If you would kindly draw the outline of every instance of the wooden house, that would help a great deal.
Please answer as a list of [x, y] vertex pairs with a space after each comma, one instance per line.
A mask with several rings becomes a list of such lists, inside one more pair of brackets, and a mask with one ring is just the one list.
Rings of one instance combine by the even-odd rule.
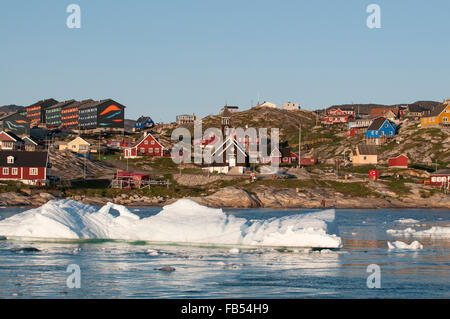
[[12, 132], [7, 132], [3, 131], [1, 132], [0, 133], [0, 150], [18, 150], [22, 148], [23, 146], [23, 140]]
[[372, 145], [358, 145], [354, 151], [352, 153], [352, 161], [353, 165], [378, 164], [378, 154], [376, 146]]
[[168, 150], [154, 137], [151, 133], [145, 132], [139, 140], [132, 146], [124, 149], [124, 154], [125, 158], [136, 158], [142, 156], [162, 157], [167, 155]]
[[0, 151], [0, 180], [12, 181], [11, 180], [19, 181], [25, 184], [40, 186], [46, 184], [49, 173], [50, 167], [48, 159], [48, 153], [46, 152], [7, 151]]
[[450, 100], [446, 100], [443, 104], [436, 106], [430, 113], [426, 115], [421, 118], [421, 125], [422, 127], [426, 126], [441, 125], [450, 125]]
[[391, 122], [387, 119], [383, 117], [375, 119], [372, 123], [368, 128], [366, 132], [365, 138], [366, 138], [368, 144], [372, 144], [379, 145], [383, 144], [386, 139], [395, 137], [397, 128], [395, 124]]
[[430, 174], [430, 184], [431, 186], [444, 187], [449, 187], [450, 181], [450, 169], [442, 169]]
[[388, 159], [388, 164], [390, 168], [408, 168], [408, 157], [402, 154], [401, 155]]

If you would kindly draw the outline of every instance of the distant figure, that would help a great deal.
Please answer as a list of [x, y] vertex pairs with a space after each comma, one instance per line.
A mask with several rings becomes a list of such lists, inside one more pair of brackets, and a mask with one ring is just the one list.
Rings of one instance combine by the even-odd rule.
[[326, 202], [324, 198], [321, 203], [322, 204], [322, 208], [325, 208], [326, 206]]

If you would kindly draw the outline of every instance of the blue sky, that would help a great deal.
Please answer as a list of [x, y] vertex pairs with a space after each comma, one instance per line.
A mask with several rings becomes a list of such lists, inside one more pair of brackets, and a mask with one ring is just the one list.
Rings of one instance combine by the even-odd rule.
[[[155, 121], [172, 121], [180, 113], [195, 113], [200, 116], [215, 114], [226, 103], [246, 109], [259, 98], [279, 104], [285, 101], [295, 101], [308, 110], [343, 103], [379, 103], [392, 104], [420, 100], [441, 100], [450, 96], [450, 49], [448, 17], [450, 13], [450, 0], [425, 1], [297, 0], [288, 1], [218, 0], [165, 1], [47, 0], [38, 1], [14, 0], [0, 0], [0, 105], [9, 104], [28, 105], [42, 98], [53, 97], [59, 100], [110, 97], [127, 106], [127, 118], [136, 118], [143, 114], [152, 116]], [[68, 29], [66, 8], [71, 2], [81, 6], [82, 29]], [[368, 29], [366, 7], [372, 3], [380, 4], [382, 29]]]

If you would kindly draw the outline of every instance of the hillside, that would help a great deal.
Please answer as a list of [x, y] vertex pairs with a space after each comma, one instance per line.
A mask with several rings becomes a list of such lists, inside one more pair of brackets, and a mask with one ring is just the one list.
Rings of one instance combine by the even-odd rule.
[[24, 108], [23, 106], [13, 105], [3, 105], [5, 106], [0, 106], [0, 114], [1, 116], [8, 115], [8, 114], [16, 112], [23, 109]]

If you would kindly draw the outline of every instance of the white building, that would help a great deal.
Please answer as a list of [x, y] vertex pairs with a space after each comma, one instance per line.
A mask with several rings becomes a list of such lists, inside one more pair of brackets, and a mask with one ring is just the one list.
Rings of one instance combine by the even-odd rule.
[[298, 110], [300, 109], [300, 105], [298, 103], [290, 102], [286, 102], [282, 104], [281, 109], [286, 110]]
[[277, 105], [270, 102], [265, 101], [261, 104], [259, 104], [254, 107], [257, 108], [266, 107], [273, 108], [277, 108]]

